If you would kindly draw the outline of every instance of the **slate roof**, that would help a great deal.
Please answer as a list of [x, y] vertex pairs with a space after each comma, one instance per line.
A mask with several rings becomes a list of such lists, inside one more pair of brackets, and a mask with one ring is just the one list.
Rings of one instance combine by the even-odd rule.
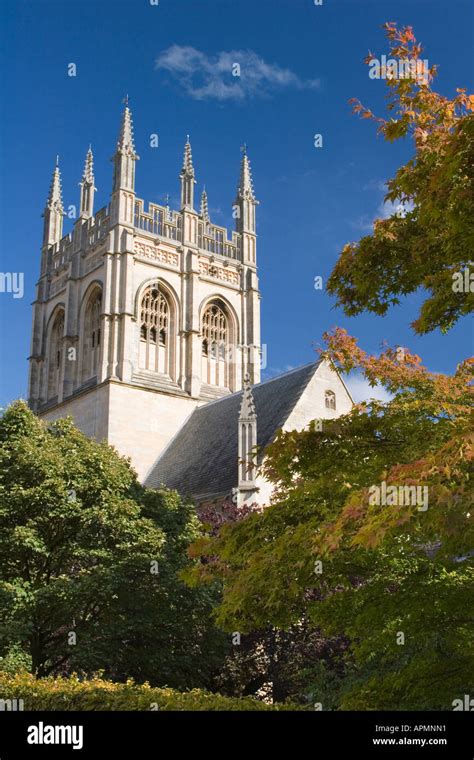
[[[198, 497], [228, 494], [238, 484], [238, 419], [242, 396], [241, 391], [196, 408], [166, 448], [146, 479], [145, 486], [158, 488], [162, 485], [178, 490], [181, 494]], [[314, 374], [320, 362], [316, 362], [299, 368], [252, 387], [257, 417], [257, 443], [260, 461], [266, 446], [273, 440], [278, 429], [282, 427]]]

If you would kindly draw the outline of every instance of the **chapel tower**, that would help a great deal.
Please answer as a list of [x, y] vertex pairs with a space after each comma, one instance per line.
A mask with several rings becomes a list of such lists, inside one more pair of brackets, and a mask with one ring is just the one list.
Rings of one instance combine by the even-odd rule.
[[203, 189], [198, 210], [195, 198], [196, 177], [190, 140], [186, 140], [180, 176], [181, 202], [178, 210], [137, 198], [135, 184], [138, 157], [134, 140], [131, 110], [126, 102], [113, 160], [113, 180], [109, 206], [94, 211], [95, 186], [92, 149], [87, 151], [80, 187], [79, 211], [72, 230], [62, 236], [64, 212], [59, 165], [57, 161], [45, 209], [40, 275], [34, 304], [28, 403], [40, 416], [48, 420], [69, 415], [87, 435], [106, 440], [130, 458], [142, 479], [195, 407], [241, 389], [246, 375], [251, 383], [260, 382], [260, 300], [256, 262], [256, 201], [247, 151], [243, 152], [237, 195], [232, 209], [237, 228], [231, 232], [210, 220], [207, 192]]

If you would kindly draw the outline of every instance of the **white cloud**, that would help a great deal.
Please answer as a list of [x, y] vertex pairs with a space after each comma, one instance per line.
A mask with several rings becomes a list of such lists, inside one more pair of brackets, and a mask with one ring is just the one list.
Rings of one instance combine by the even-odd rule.
[[369, 233], [373, 232], [373, 224], [376, 219], [387, 219], [396, 214], [403, 216], [408, 212], [413, 210], [414, 205], [411, 201], [407, 203], [402, 203], [399, 201], [387, 201], [381, 200], [374, 218], [369, 217], [369, 215], [364, 214], [350, 224], [352, 227], [360, 231]]
[[369, 216], [364, 214], [357, 219], [351, 222], [351, 225], [353, 228], [362, 232], [366, 232], [371, 233], [373, 230], [373, 220], [370, 219]]
[[354, 374], [353, 376], [344, 379], [355, 403], [357, 403], [374, 399], [384, 402], [390, 401], [393, 396], [380, 385], [373, 387], [370, 386], [368, 380], [360, 374]]
[[413, 210], [414, 205], [411, 201], [407, 203], [402, 203], [399, 201], [383, 201], [379, 206], [377, 214], [377, 218], [382, 219], [387, 219], [396, 214], [403, 216], [408, 212]]
[[385, 181], [378, 179], [372, 179], [362, 186], [362, 190], [366, 191], [371, 190], [371, 191], [376, 190], [385, 194], [387, 191], [387, 184]]
[[[248, 98], [268, 95], [279, 89], [317, 89], [320, 83], [318, 79], [304, 80], [290, 70], [265, 61], [252, 50], [221, 51], [216, 56], [211, 56], [190, 46], [181, 46], [175, 44], [161, 52], [155, 63], [155, 69], [166, 71], [178, 81], [188, 95], [197, 100], [213, 99], [221, 101], [231, 100], [242, 101]], [[232, 73], [237, 71], [235, 64], [240, 66], [240, 76], [236, 76]]]

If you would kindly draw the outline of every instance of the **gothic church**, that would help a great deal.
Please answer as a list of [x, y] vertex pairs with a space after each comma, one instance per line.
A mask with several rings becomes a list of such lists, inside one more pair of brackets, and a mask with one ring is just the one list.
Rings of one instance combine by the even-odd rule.
[[351, 397], [339, 376], [326, 362], [316, 362], [261, 384], [260, 296], [257, 273], [256, 240], [256, 199], [247, 152], [243, 154], [237, 193], [233, 208], [236, 229], [230, 233], [210, 220], [206, 191], [202, 192], [199, 211], [195, 207], [195, 173], [189, 137], [185, 143], [183, 165], [180, 173], [181, 203], [178, 211], [135, 197], [136, 154], [130, 108], [126, 103], [115, 152], [112, 192], [108, 206], [94, 212], [94, 179], [92, 150], [87, 152], [80, 190], [79, 215], [70, 234], [62, 235], [64, 213], [59, 165], [55, 167], [45, 211], [40, 275], [34, 304], [28, 403], [45, 421], [71, 415], [79, 429], [89, 436], [109, 442], [130, 459], [141, 480], [151, 486], [167, 485], [208, 505], [232, 496], [240, 503], [268, 503], [272, 490], [259, 474], [258, 466], [278, 429], [303, 429], [311, 420], [338, 416], [351, 408]]

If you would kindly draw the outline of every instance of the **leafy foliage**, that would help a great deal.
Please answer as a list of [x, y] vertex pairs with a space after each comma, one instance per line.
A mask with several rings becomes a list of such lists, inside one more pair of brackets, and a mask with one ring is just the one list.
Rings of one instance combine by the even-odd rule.
[[18, 674], [14, 676], [0, 672], [0, 699], [24, 699], [24, 711], [147, 711], [151, 710], [168, 711], [247, 711], [290, 710], [302, 709], [292, 704], [272, 706], [251, 698], [234, 699], [210, 693], [197, 689], [181, 692], [168, 688], [152, 688], [148, 683], [136, 684], [131, 678], [125, 683], [115, 683], [96, 676], [88, 681], [81, 680], [73, 674], [70, 678], [54, 678], [36, 679], [30, 674]]
[[288, 700], [298, 704], [313, 707], [315, 702], [323, 702], [326, 709], [334, 709], [338, 704], [338, 697], [342, 682], [348, 670], [344, 657], [348, 640], [337, 633], [333, 636], [325, 636], [308, 620], [303, 618], [286, 630], [271, 627], [254, 631], [241, 637], [240, 644], [234, 647], [231, 655], [227, 657], [217, 682], [219, 692], [236, 696], [256, 695], [268, 698], [279, 704]]
[[[325, 636], [307, 620], [303, 618], [286, 630], [268, 626], [242, 634], [238, 631], [232, 631], [233, 645], [216, 679], [216, 687], [220, 693], [233, 696], [257, 695], [261, 698], [268, 698], [276, 702], [283, 702], [289, 699], [296, 703], [308, 706], [324, 697], [325, 705], [331, 709], [337, 704], [337, 693], [346, 670], [343, 655], [347, 647], [347, 638], [341, 635]], [[238, 524], [250, 515], [260, 513], [263, 509], [257, 505], [237, 507], [232, 501], [226, 501], [219, 506], [200, 510], [200, 515], [209, 536], [217, 536], [224, 525]], [[202, 555], [199, 573], [200, 578], [213, 577], [213, 564], [219, 558]], [[195, 583], [195, 574], [191, 565], [182, 574], [192, 587]], [[237, 633], [239, 642], [233, 641]]]
[[[341, 370], [359, 368], [373, 385], [378, 379], [394, 396], [388, 404], [374, 401], [356, 406], [349, 414], [324, 423], [324, 429], [281, 433], [269, 449], [264, 471], [277, 487], [274, 503], [261, 514], [253, 514], [233, 526], [224, 526], [218, 535], [199, 540], [192, 548], [193, 554], [213, 557], [212, 562], [193, 568], [194, 582], [220, 577], [224, 583], [223, 601], [218, 610], [218, 622], [227, 629], [250, 631], [270, 625], [287, 630], [304, 617], [327, 636], [344, 634], [352, 643], [345, 656], [347, 668], [339, 704], [342, 709], [448, 709], [453, 699], [467, 690], [473, 674], [473, 620], [472, 513], [472, 362], [463, 362], [452, 377], [429, 373], [416, 355], [387, 348], [379, 357], [369, 356], [341, 329], [328, 336], [327, 357]], [[371, 505], [369, 488], [384, 481], [389, 485], [410, 486], [421, 483], [429, 489], [429, 508], [421, 512], [417, 505]]]
[[[455, 97], [450, 100], [433, 91], [430, 87], [437, 70], [434, 65], [428, 70], [424, 81], [413, 77], [387, 78], [389, 119], [377, 117], [357, 100], [353, 100], [354, 112], [378, 123], [378, 131], [388, 142], [409, 137], [414, 141], [415, 154], [387, 184], [386, 201], [398, 202], [405, 211], [375, 222], [373, 233], [345, 246], [328, 282], [328, 289], [349, 316], [365, 310], [381, 315], [386, 313], [390, 305], [399, 304], [401, 296], [415, 292], [420, 287], [429, 293], [413, 326], [417, 333], [426, 333], [438, 327], [446, 332], [462, 316], [474, 309], [474, 292], [457, 292], [453, 287], [453, 275], [464, 272], [472, 264], [474, 245], [474, 96], [459, 88]], [[422, 50], [409, 26], [399, 30], [394, 23], [386, 23], [385, 28], [390, 46], [390, 58], [414, 66], [423, 66]], [[365, 62], [370, 64], [374, 57], [370, 52]]]
[[92, 442], [76, 429], [69, 418], [46, 426], [20, 401], [6, 410], [0, 426], [0, 655], [19, 645], [31, 655], [32, 671], [39, 676], [76, 669], [91, 673], [101, 668], [111, 677], [122, 680], [129, 677], [185, 688], [209, 684], [229, 645], [227, 637], [215, 630], [210, 617], [217, 593], [213, 588], [191, 590], [177, 576], [190, 563], [186, 553], [187, 545], [201, 534], [201, 526], [193, 507], [183, 502], [175, 492], [154, 492], [141, 488], [128, 462], [105, 443]]

